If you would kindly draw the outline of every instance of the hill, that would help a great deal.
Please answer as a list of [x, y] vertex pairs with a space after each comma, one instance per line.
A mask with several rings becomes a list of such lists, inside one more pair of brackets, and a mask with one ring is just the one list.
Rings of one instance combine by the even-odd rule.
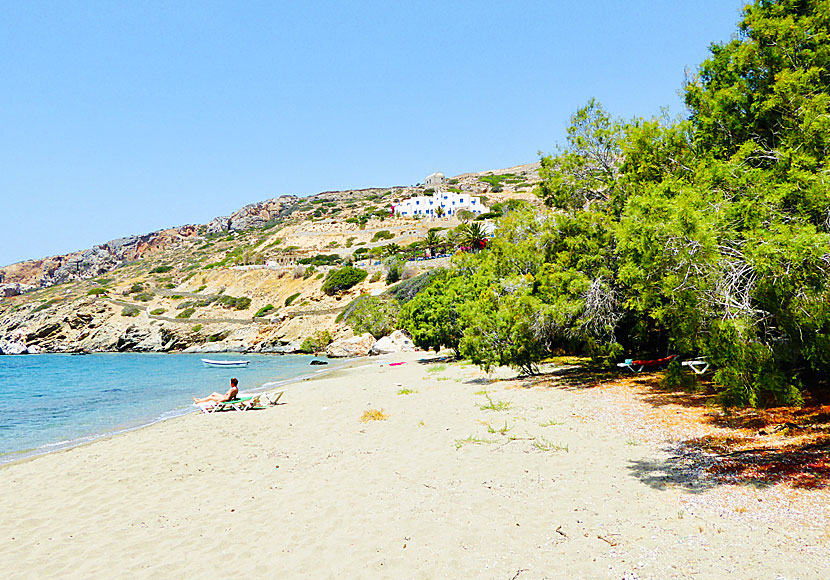
[[[453, 217], [430, 220], [390, 217], [390, 207], [404, 199], [429, 192], [427, 186], [420, 185], [324, 192], [305, 198], [284, 196], [244, 206], [231, 215], [218, 217], [207, 224], [189, 225], [113, 240], [83, 251], [0, 267], [0, 352], [9, 354], [21, 352], [143, 351], [293, 351], [317, 332], [339, 339], [352, 335], [350, 327], [336, 319], [351, 300], [362, 295], [376, 295], [386, 291], [386, 275], [391, 263], [403, 264], [401, 274], [407, 279], [446, 264], [446, 259], [419, 260], [427, 252], [423, 244], [431, 229], [444, 235], [445, 246], [453, 243], [445, 236], [461, 223]], [[449, 179], [446, 187], [480, 196], [490, 205], [517, 198], [539, 203], [531, 191], [538, 181], [538, 163], [482, 173], [467, 173]], [[321, 290], [326, 275], [348, 261], [369, 272], [365, 280], [346, 291], [330, 296]]]

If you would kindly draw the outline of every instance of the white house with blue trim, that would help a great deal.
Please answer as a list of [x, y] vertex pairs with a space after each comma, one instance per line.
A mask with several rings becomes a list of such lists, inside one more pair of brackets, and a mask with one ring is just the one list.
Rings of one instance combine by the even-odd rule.
[[458, 211], [464, 209], [476, 215], [488, 213], [489, 209], [481, 203], [480, 198], [466, 193], [460, 193], [438, 190], [431, 196], [419, 196], [406, 199], [394, 207], [395, 215], [410, 217], [436, 217], [436, 208], [443, 207], [443, 216], [453, 216]]

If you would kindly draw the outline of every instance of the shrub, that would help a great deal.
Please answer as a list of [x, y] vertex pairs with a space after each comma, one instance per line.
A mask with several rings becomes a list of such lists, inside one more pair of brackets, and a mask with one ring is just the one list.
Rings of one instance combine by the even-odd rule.
[[682, 367], [679, 361], [675, 359], [668, 366], [665, 374], [662, 380], [662, 386], [667, 389], [672, 390], [694, 391], [698, 383], [693, 373], [684, 372]]
[[203, 325], [201, 324], [197, 324], [192, 327], [192, 331], [197, 333], [201, 330]]
[[317, 331], [312, 336], [306, 338], [301, 345], [299, 351], [308, 354], [316, 353], [322, 350], [331, 343], [333, 339], [328, 331]]
[[140, 313], [140, 309], [133, 305], [127, 305], [122, 309], [121, 316], [128, 317], [137, 317]]
[[173, 269], [172, 266], [168, 265], [162, 265], [157, 267], [150, 270], [150, 274], [157, 273], [165, 273], [170, 271]]
[[423, 289], [433, 282], [436, 276], [444, 272], [444, 269], [435, 269], [425, 273], [414, 277], [387, 290], [397, 301], [401, 305], [405, 304], [411, 300]]
[[162, 308], [156, 308], [150, 312], [150, 314], [158, 316], [166, 312], [166, 309]]
[[254, 318], [262, 317], [263, 316], [267, 313], [273, 310], [274, 310], [274, 306], [271, 304], [267, 304], [261, 308], [254, 314]]
[[88, 296], [97, 295], [102, 295], [107, 293], [106, 289], [102, 288], [91, 288], [87, 293]]
[[142, 292], [140, 293], [135, 295], [134, 298], [139, 301], [146, 302], [151, 300], [154, 295], [150, 292]]
[[364, 270], [350, 266], [345, 267], [329, 272], [322, 286], [321, 290], [328, 295], [333, 295], [349, 289], [361, 282], [367, 277], [368, 273]]
[[316, 269], [313, 265], [306, 268], [303, 274], [303, 280], [307, 280], [309, 278], [316, 272], [318, 271]]
[[39, 312], [48, 308], [58, 303], [60, 301], [56, 299], [52, 299], [39, 305], [35, 308], [34, 308], [33, 312]]
[[394, 305], [388, 301], [378, 297], [368, 296], [360, 296], [351, 302], [337, 318], [338, 322], [343, 321], [350, 326], [357, 336], [368, 332], [378, 339], [391, 333], [396, 327], [398, 312]]
[[375, 242], [383, 240], [386, 240], [394, 238], [394, 235], [388, 230], [380, 230], [373, 235], [371, 242]]
[[315, 256], [299, 259], [297, 264], [314, 266], [333, 265], [339, 264], [342, 260], [340, 254], [319, 254]]
[[296, 298], [300, 296], [300, 292], [293, 294], [285, 299], [284, 305], [287, 307], [291, 305], [291, 304]]
[[175, 288], [176, 285], [173, 283], [168, 283], [163, 286], [167, 289], [171, 289]]
[[379, 271], [375, 271], [372, 275], [370, 279], [371, 284], [380, 280], [383, 274]]
[[177, 315], [176, 318], [181, 319], [185, 319], [190, 318], [195, 311], [195, 308], [190, 307], [192, 308], [187, 308]]
[[[215, 301], [220, 303], [222, 306], [236, 310], [244, 310], [248, 309], [251, 303], [251, 299], [247, 297], [235, 297], [228, 295], [223, 295], [216, 298]], [[201, 305], [206, 305], [214, 300], [207, 301], [206, 299], [205, 304], [199, 304]]]
[[130, 288], [128, 291], [129, 294], [142, 292], [144, 290], [144, 286], [143, 283], [134, 283]]

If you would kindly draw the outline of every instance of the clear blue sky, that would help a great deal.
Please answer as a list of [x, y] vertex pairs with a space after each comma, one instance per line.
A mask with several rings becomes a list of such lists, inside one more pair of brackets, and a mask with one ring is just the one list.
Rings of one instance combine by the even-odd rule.
[[0, 265], [82, 249], [110, 239], [188, 223], [203, 223], [249, 203], [284, 194], [307, 195], [327, 190], [416, 183], [437, 169], [448, 175], [499, 168], [537, 160], [539, 150], [549, 152], [562, 142], [569, 115], [594, 96], [617, 117], [651, 116], [667, 105], [673, 114], [685, 114], [679, 92], [687, 66], [692, 69], [706, 57], [710, 42], [728, 40], [735, 32], [742, 0], [658, 1], [424, 2], [211, 2], [48, 2], [0, 0]]

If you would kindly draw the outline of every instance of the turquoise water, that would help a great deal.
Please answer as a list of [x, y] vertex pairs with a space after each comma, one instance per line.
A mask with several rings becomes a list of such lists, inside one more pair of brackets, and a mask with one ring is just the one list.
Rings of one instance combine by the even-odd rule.
[[217, 360], [250, 360], [248, 367], [226, 368], [207, 367], [199, 360], [207, 355], [189, 354], [120, 354], [0, 356], [0, 464], [28, 455], [43, 453], [183, 414], [197, 409], [192, 403], [192, 396], [205, 396], [214, 391], [227, 392], [230, 377], [238, 377], [240, 393], [262, 390], [266, 384], [283, 382], [314, 374], [320, 367], [308, 366], [313, 356], [297, 355], [259, 355], [211, 354], [206, 357]]

